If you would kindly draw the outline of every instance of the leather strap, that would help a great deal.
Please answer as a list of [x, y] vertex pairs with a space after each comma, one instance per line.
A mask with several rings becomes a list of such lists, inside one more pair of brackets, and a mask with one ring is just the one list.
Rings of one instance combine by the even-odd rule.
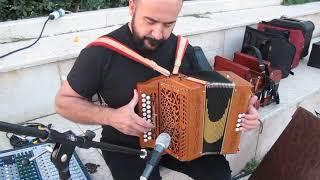
[[174, 67], [172, 74], [178, 74], [179, 69], [183, 58], [187, 48], [188, 44], [188, 39], [183, 37], [179, 35], [178, 38], [177, 46], [176, 51], [176, 57]]
[[98, 46], [102, 46], [117, 52], [118, 53], [135, 61], [153, 69], [158, 72], [166, 76], [170, 76], [170, 72], [167, 70], [158, 65], [157, 63], [147, 58], [145, 58], [140, 55], [136, 52], [131, 49], [120, 42], [112, 38], [107, 36], [102, 36], [104, 37], [101, 37], [96, 40], [88, 45], [87, 47], [98, 45]]
[[[118, 53], [135, 61], [153, 69], [158, 72], [166, 76], [170, 76], [170, 72], [164, 68], [160, 66], [155, 62], [154, 61], [147, 58], [145, 58], [134, 51], [130, 48], [118, 41], [112, 38], [107, 36], [102, 36], [104, 37], [100, 37], [93, 42], [86, 46], [86, 47], [97, 46], [102, 46], [112, 50]], [[178, 36], [178, 39], [176, 52], [176, 56], [174, 68], [172, 74], [178, 74], [179, 69], [187, 47], [188, 45], [188, 41], [185, 37]]]

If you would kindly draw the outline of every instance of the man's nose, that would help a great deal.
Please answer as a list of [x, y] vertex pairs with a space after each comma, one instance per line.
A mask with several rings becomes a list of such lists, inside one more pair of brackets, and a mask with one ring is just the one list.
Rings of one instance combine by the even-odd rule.
[[162, 40], [163, 38], [163, 28], [161, 24], [158, 24], [154, 26], [152, 30], [152, 34], [153, 38], [155, 38], [157, 40]]

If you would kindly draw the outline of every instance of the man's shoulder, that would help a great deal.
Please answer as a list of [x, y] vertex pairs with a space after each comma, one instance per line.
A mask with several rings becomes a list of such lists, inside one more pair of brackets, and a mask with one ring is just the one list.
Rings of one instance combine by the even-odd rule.
[[121, 36], [126, 35], [129, 33], [129, 29], [128, 24], [125, 24], [120, 27], [105, 35], [114, 37], [118, 38], [121, 38]]
[[[90, 53], [88, 54], [106, 55], [111, 54], [114, 52], [110, 49], [105, 47], [105, 46], [97, 44], [96, 44], [95, 41], [91, 42], [83, 49], [82, 48], [81, 54], [85, 54]], [[121, 42], [122, 42], [123, 37], [126, 32], [125, 25], [124, 25], [119, 28], [109, 33], [102, 36], [100, 37], [106, 37], [104, 36], [112, 37], [112, 38], [117, 40]]]
[[105, 57], [105, 56], [113, 54], [111, 53], [113, 52], [109, 49], [103, 46], [95, 45], [90, 46], [86, 47], [81, 50], [80, 55], [88, 55], [97, 57], [101, 56]]

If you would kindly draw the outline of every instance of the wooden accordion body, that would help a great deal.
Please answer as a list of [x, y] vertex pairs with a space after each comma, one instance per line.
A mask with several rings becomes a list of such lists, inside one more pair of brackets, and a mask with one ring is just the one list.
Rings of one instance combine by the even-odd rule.
[[231, 154], [237, 152], [240, 141], [240, 131], [238, 131], [238, 115], [246, 112], [251, 94], [251, 84], [233, 73], [224, 71], [219, 73], [211, 71], [205, 71], [191, 77], [176, 75], [170, 77], [160, 76], [143, 83], [138, 83], [137, 87], [139, 96], [139, 114], [146, 120], [155, 124], [155, 128], [141, 136], [140, 137], [140, 144], [142, 148], [153, 148], [155, 140], [160, 133], [167, 132], [171, 137], [171, 143], [166, 152], [181, 161], [189, 161], [206, 154]]

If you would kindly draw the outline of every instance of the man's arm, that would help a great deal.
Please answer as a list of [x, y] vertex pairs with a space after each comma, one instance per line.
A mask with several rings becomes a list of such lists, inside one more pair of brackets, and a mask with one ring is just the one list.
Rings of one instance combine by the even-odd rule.
[[134, 108], [138, 101], [137, 93], [135, 90], [133, 99], [126, 105], [117, 109], [96, 105], [86, 99], [73, 90], [69, 84], [68, 81], [64, 81], [61, 88], [58, 93], [55, 100], [55, 105], [57, 113], [58, 113], [64, 117], [78, 123], [89, 124], [109, 125], [117, 129], [123, 133], [129, 135], [138, 136], [154, 127], [151, 123], [149, 123], [140, 117], [134, 112]]
[[109, 117], [111, 112], [111, 108], [105, 108], [101, 106], [93, 104], [73, 90], [70, 86], [68, 82], [69, 81], [64, 81], [61, 87], [56, 96], [55, 100], [55, 104], [56, 112], [63, 116], [64, 117], [75, 122], [85, 124], [92, 124], [107, 125], [109, 121], [107, 117]]

